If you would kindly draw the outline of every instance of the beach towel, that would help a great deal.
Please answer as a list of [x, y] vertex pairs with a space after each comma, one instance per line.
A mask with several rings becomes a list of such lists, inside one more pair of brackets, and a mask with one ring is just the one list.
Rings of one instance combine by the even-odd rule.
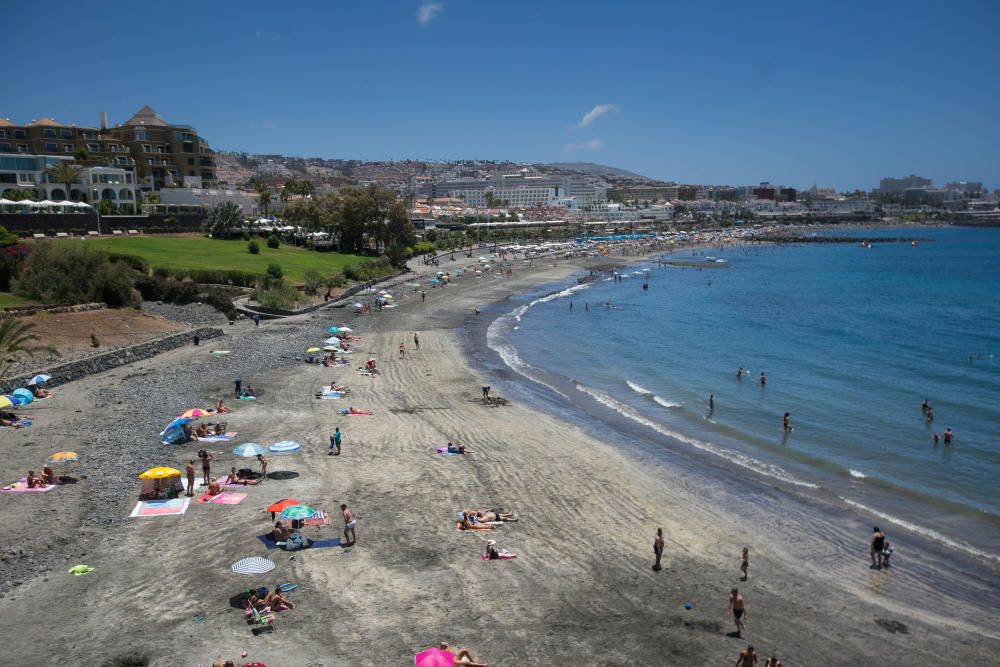
[[[342, 542], [341, 538], [329, 538], [321, 540], [310, 540], [310, 546], [306, 549], [317, 549], [337, 547], [341, 546]], [[283, 542], [278, 543], [271, 537], [270, 533], [262, 535], [258, 535], [257, 538], [269, 550], [279, 549], [284, 547], [285, 543]]]
[[[516, 555], [512, 554], [501, 554], [499, 560], [511, 560], [516, 558]], [[481, 554], [481, 559], [484, 561], [489, 561], [491, 560], [488, 555], [484, 553], [485, 554]]]
[[95, 568], [88, 566], [84, 564], [79, 564], [69, 569], [69, 573], [75, 576], [81, 576], [93, 571]]
[[331, 525], [331, 521], [329, 515], [326, 511], [319, 511], [316, 515], [302, 521], [304, 526], [327, 526]]
[[341, 392], [319, 392], [315, 395], [317, 399], [326, 400], [334, 400], [343, 399], [345, 396], [345, 394]]
[[217, 442], [226, 442], [234, 440], [237, 436], [237, 432], [228, 432], [221, 435], [214, 435], [196, 438], [200, 442], [216, 443]]
[[359, 413], [352, 413], [347, 409], [342, 409], [339, 413], [345, 416], [352, 416], [350, 417], [359, 416], [374, 416], [373, 414]]
[[256, 401], [258, 397], [254, 396], [241, 396], [239, 400], [248, 401]]
[[240, 504], [248, 494], [243, 493], [229, 492], [223, 492], [213, 496], [206, 493], [193, 501], [197, 504], [213, 503], [217, 504], [233, 505]]
[[139, 517], [174, 515], [181, 515], [185, 513], [190, 503], [190, 498], [176, 498], [174, 499], [139, 501], [133, 509], [129, 516], [130, 518]]
[[41, 493], [50, 491], [57, 487], [54, 485], [49, 485], [31, 488], [28, 487], [26, 478], [22, 478], [17, 482], [13, 483], [0, 489], [0, 491], [12, 493], [29, 492], [39, 492]]
[[438, 447], [435, 451], [440, 454], [447, 456], [461, 456], [461, 454], [454, 452], [449, 452], [447, 447]]
[[0, 428], [22, 428], [29, 427], [33, 424], [31, 419], [21, 418], [23, 419], [13, 420], [10, 426], [0, 426]]

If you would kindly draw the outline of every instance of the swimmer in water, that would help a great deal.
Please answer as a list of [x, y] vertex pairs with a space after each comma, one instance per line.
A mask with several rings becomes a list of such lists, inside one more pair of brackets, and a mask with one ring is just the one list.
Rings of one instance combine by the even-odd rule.
[[760, 375], [760, 380], [759, 378], [760, 383], [762, 386], [766, 385], [766, 377], [763, 371]]
[[935, 433], [932, 434], [932, 440], [934, 445], [938, 445], [939, 443], [939, 438], [940, 440], [939, 434], [935, 432]]
[[709, 406], [710, 410], [714, 410], [714, 394], [710, 394], [709, 402]]
[[790, 412], [785, 412], [783, 419], [783, 427], [786, 432], [793, 430], [790, 424]]
[[952, 444], [953, 437], [953, 433], [951, 429], [947, 428], [943, 434], [943, 440], [945, 445], [949, 445]]
[[922, 412], [926, 414], [930, 407], [928, 399], [924, 399], [923, 403], [922, 404]]
[[739, 367], [736, 376], [739, 379], [741, 379], [743, 374], [744, 374], [744, 371], [742, 367]]

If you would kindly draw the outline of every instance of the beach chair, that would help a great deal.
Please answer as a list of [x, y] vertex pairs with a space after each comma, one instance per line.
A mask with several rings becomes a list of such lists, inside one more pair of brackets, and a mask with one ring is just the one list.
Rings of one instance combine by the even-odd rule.
[[131, 229], [127, 231], [128, 235], [138, 235], [140, 232], [137, 230]]
[[122, 236], [123, 234], [122, 230], [116, 230], [118, 229], [114, 230], [113, 229], [112, 234], [115, 236]]
[[35, 233], [32, 235], [34, 239], [43, 239], [47, 236], [43, 233]]
[[92, 231], [88, 231], [87, 234], [89, 236], [99, 236], [99, 233], [96, 231], [90, 230]]
[[65, 232], [57, 232], [56, 235], [57, 238], [69, 238], [69, 234]]

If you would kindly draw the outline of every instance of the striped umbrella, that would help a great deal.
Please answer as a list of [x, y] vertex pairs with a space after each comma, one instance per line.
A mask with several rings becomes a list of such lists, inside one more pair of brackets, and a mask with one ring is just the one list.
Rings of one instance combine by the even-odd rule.
[[264, 447], [256, 443], [244, 443], [233, 448], [233, 454], [236, 456], [246, 458], [252, 458], [264, 453], [265, 451]]
[[177, 419], [189, 419], [198, 418], [206, 416], [213, 414], [214, 413], [206, 409], [196, 408], [192, 408], [179, 415]]
[[285, 520], [302, 520], [311, 518], [317, 515], [318, 512], [312, 508], [304, 505], [293, 505], [282, 510], [279, 517]]
[[293, 441], [281, 441], [276, 443], [275, 443], [268, 448], [268, 451], [273, 454], [288, 454], [296, 452], [300, 450], [302, 446], [298, 443]]
[[268, 572], [275, 568], [275, 563], [269, 559], [254, 556], [242, 559], [238, 561], [231, 566], [231, 570], [236, 573], [243, 574], [260, 574]]
[[50, 374], [40, 374], [33, 377], [27, 384], [29, 386], [41, 384], [52, 378]]
[[75, 462], [81, 458], [80, 454], [70, 451], [64, 452], [57, 452], [47, 458], [47, 463], [64, 463]]

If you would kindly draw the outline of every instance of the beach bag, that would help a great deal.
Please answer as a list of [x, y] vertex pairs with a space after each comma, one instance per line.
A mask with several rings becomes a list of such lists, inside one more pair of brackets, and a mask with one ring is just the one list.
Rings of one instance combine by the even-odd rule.
[[285, 547], [286, 551], [295, 551], [307, 548], [309, 545], [308, 540], [299, 533], [294, 533], [287, 539]]

